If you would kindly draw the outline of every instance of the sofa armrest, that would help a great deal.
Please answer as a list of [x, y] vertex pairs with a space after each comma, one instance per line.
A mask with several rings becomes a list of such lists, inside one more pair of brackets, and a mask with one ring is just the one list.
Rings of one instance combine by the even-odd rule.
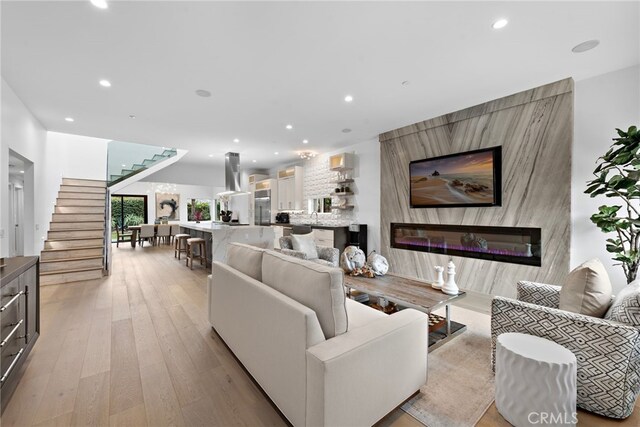
[[377, 320], [309, 348], [307, 352], [307, 425], [372, 425], [417, 391], [426, 381], [428, 338], [428, 318], [426, 314], [411, 309], [407, 309]]
[[321, 259], [332, 263], [333, 266], [337, 267], [339, 262], [339, 249], [325, 246], [317, 245], [316, 248], [317, 248], [318, 256]]
[[591, 411], [614, 418], [625, 418], [632, 412], [640, 387], [640, 329], [607, 320], [501, 297], [493, 297], [491, 314], [492, 368], [495, 369], [495, 354], [497, 337], [503, 333], [514, 332], [538, 336], [562, 345], [575, 354], [578, 364], [577, 368], [578, 384], [578, 406]]
[[546, 307], [555, 308], [559, 307], [560, 288], [562, 287], [553, 285], [526, 281], [519, 281], [517, 284], [517, 299], [520, 301]]

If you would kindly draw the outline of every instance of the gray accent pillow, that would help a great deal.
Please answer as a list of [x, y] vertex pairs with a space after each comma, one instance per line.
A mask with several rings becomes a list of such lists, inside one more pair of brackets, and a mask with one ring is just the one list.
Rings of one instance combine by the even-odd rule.
[[636, 327], [640, 327], [640, 279], [639, 279], [627, 285], [615, 298], [613, 303], [605, 315], [605, 319], [614, 321]]
[[594, 258], [582, 264], [571, 271], [560, 291], [559, 305], [559, 309], [572, 312], [600, 318], [604, 316], [610, 306], [612, 291], [612, 286], [605, 268], [599, 260]]
[[295, 235], [291, 235], [293, 250], [299, 251], [305, 253], [308, 260], [313, 260], [318, 259], [318, 254], [313, 234]]

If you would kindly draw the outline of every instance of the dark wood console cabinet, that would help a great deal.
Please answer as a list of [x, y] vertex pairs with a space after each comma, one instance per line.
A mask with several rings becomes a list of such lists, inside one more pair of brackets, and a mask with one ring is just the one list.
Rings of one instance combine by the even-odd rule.
[[39, 257], [15, 257], [5, 259], [5, 266], [0, 269], [0, 353], [1, 357], [0, 366], [0, 391], [1, 409], [3, 412], [13, 393], [20, 378], [22, 366], [38, 337], [40, 328], [39, 309]]

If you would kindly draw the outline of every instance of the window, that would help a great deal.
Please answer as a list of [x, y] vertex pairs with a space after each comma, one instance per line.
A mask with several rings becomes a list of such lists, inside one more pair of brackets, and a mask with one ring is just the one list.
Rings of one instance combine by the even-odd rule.
[[211, 200], [197, 199], [188, 199], [187, 206], [187, 217], [188, 221], [211, 221]]
[[112, 241], [116, 241], [116, 236], [115, 227], [121, 228], [125, 228], [132, 225], [138, 225], [147, 223], [147, 196], [125, 195], [111, 195], [111, 215]]

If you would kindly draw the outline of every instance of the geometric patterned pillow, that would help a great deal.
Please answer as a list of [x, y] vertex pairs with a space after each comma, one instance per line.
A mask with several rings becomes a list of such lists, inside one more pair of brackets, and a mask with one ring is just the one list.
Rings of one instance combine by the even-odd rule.
[[615, 321], [632, 326], [640, 327], [640, 280], [636, 280], [624, 288], [616, 297], [613, 303], [605, 316], [605, 319]]

